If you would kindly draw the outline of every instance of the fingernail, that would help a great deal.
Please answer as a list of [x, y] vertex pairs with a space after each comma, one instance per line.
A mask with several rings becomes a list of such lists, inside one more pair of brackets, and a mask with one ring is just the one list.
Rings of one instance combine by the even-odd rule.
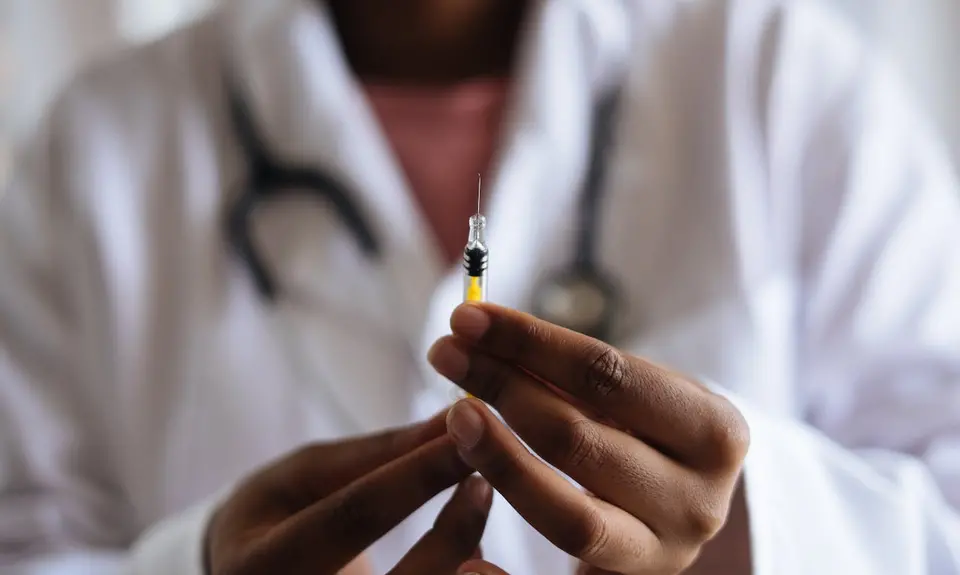
[[478, 306], [473, 304], [465, 304], [458, 307], [454, 312], [451, 318], [451, 327], [454, 333], [469, 340], [478, 341], [486, 333], [490, 326], [491, 320], [487, 312]]
[[466, 376], [469, 368], [469, 358], [466, 353], [454, 344], [449, 339], [445, 338], [438, 341], [433, 345], [428, 353], [428, 360], [431, 364], [440, 374], [454, 382], [459, 382]]
[[471, 404], [470, 400], [464, 400], [457, 403], [450, 411], [447, 418], [447, 429], [460, 448], [464, 450], [472, 450], [479, 442], [484, 430], [484, 422], [482, 417]]
[[467, 495], [470, 501], [475, 507], [482, 508], [487, 506], [492, 494], [492, 489], [488, 482], [481, 477], [477, 476], [472, 476], [467, 481], [466, 487], [467, 491]]

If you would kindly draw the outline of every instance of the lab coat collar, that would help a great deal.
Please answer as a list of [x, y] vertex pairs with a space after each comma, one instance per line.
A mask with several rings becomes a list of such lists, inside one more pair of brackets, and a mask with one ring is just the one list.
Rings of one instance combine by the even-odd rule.
[[[331, 309], [349, 310], [374, 330], [404, 336], [426, 381], [439, 383], [423, 359], [430, 344], [448, 330], [448, 316], [462, 297], [460, 271], [446, 269], [424, 218], [418, 210], [400, 168], [342, 54], [326, 5], [305, 0], [264, 3], [244, 0], [234, 7], [228, 20], [231, 64], [246, 85], [246, 97], [261, 130], [275, 154], [329, 170], [349, 185], [362, 212], [380, 238], [384, 250], [380, 266], [373, 266], [365, 283], [386, 286], [379, 301], [345, 296], [323, 303]], [[543, 219], [544, 205], [551, 214], [573, 209], [585, 170], [592, 108], [597, 94], [619, 76], [626, 58], [629, 20], [621, 0], [537, 0], [521, 51], [514, 93], [494, 177], [485, 186], [491, 259], [491, 297], [499, 303], [523, 309], [536, 273], [538, 245], [533, 242], [539, 226], [551, 225]], [[351, 410], [371, 429], [381, 426], [387, 414], [373, 414], [366, 403]], [[341, 403], [362, 402], [377, 390], [361, 390], [343, 389]], [[314, 273], [300, 288], [323, 293], [324, 275]], [[446, 396], [437, 403], [423, 408], [441, 407]], [[353, 373], [352, 382], [365, 380]]]
[[[428, 290], [440, 275], [439, 257], [422, 217], [409, 197], [404, 178], [343, 56], [338, 38], [325, 4], [303, 0], [288, 0], [270, 3], [242, 0], [230, 11], [228, 20], [230, 65], [239, 77], [255, 123], [273, 154], [287, 162], [296, 162], [328, 172], [347, 187], [364, 220], [371, 226], [382, 250], [379, 260], [348, 269], [321, 269], [302, 260], [292, 262], [289, 253], [278, 254], [282, 261], [270, 262], [280, 270], [281, 308], [306, 301], [315, 304], [313, 296], [320, 296], [322, 306], [361, 321], [377, 331], [396, 334], [407, 333], [416, 316], [418, 295]], [[346, 285], [344, 274], [361, 275], [356, 284], [392, 287], [365, 293], [330, 293], [328, 276], [333, 273]], [[365, 260], [358, 249], [352, 259]]]

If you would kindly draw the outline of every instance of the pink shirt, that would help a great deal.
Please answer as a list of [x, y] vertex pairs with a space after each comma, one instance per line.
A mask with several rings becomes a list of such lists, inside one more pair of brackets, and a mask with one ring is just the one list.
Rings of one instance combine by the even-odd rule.
[[365, 85], [367, 96], [402, 168], [416, 200], [432, 229], [436, 241], [451, 264], [460, 258], [466, 238], [468, 218], [476, 211], [477, 175], [486, 173], [493, 163], [508, 90], [508, 82], [500, 79], [484, 79], [449, 87], [405, 87], [369, 83]]

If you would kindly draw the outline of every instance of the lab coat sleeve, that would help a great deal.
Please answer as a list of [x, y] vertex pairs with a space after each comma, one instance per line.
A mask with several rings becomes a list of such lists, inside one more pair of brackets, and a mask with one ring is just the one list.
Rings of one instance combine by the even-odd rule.
[[779, 23], [779, 63], [775, 66], [769, 106], [771, 180], [780, 191], [796, 186], [792, 209], [798, 297], [797, 318], [799, 341], [796, 368], [800, 404], [810, 427], [769, 419], [745, 406], [755, 439], [746, 474], [758, 573], [861, 573], [881, 574], [960, 573], [960, 395], [960, 190], [951, 163], [929, 123], [917, 112], [898, 79], [829, 14], [812, 3], [798, 3]]
[[143, 537], [116, 474], [117, 464], [104, 447], [111, 432], [110, 418], [98, 412], [97, 398], [110, 391], [109, 346], [106, 292], [97, 278], [97, 255], [91, 232], [84, 227], [84, 207], [69, 199], [70, 170], [68, 153], [58, 148], [58, 113], [56, 109], [40, 134], [15, 166], [14, 184], [0, 195], [0, 573], [15, 575], [199, 574], [202, 535], [213, 504], [209, 503], [148, 530]]

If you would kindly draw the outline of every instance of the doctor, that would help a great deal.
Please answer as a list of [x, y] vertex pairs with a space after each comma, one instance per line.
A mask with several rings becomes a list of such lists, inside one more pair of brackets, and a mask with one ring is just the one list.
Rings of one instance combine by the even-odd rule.
[[[759, 575], [960, 573], [960, 224], [956, 180], [943, 151], [896, 81], [828, 14], [810, 3], [769, 0], [313, 1], [240, 1], [171, 37], [103, 64], [72, 82], [20, 163], [0, 214], [0, 567], [14, 574], [385, 573], [535, 573], [620, 572], [754, 573]], [[478, 171], [488, 174], [485, 198], [493, 305], [456, 307], [461, 297], [460, 259]], [[545, 292], [584, 279], [601, 294], [604, 344], [511, 309], [546, 311]], [[452, 382], [496, 408], [524, 445], [475, 398], [451, 405]], [[589, 490], [574, 489], [525, 446]], [[452, 497], [432, 496], [459, 483]]]

